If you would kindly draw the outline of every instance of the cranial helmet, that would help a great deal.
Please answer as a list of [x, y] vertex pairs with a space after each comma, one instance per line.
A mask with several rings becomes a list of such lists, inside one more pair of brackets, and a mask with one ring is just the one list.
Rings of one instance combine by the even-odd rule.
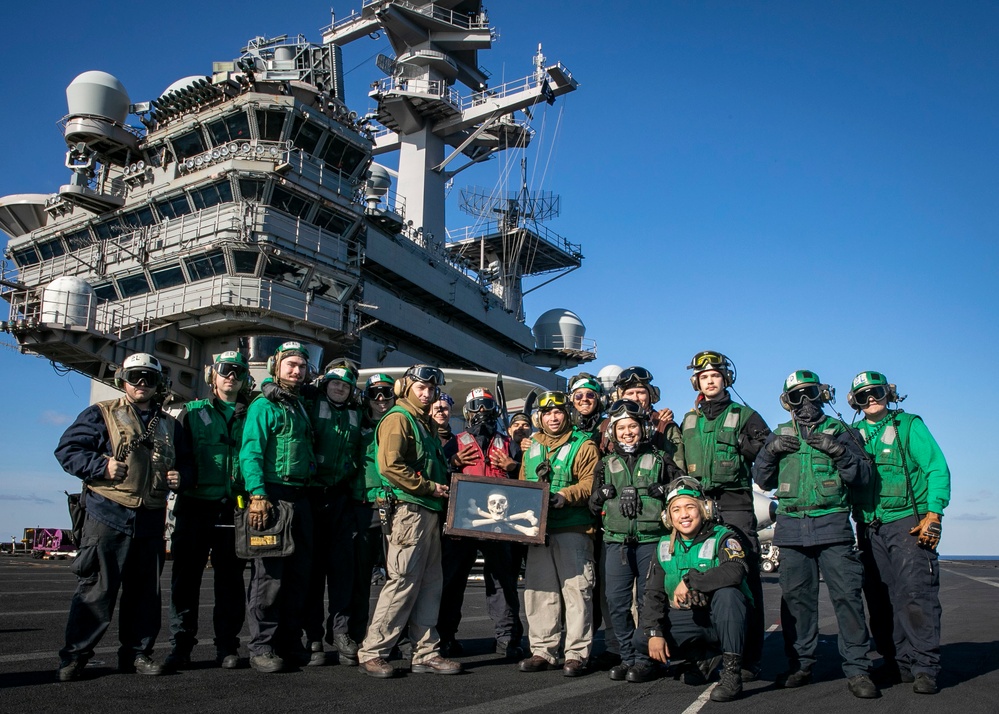
[[724, 385], [727, 388], [733, 385], [736, 379], [736, 371], [735, 366], [728, 357], [718, 351], [703, 351], [695, 354], [687, 368], [693, 371], [690, 381], [695, 391], [700, 391], [698, 376], [703, 372], [712, 371], [717, 371], [723, 375]]
[[114, 380], [116, 387], [123, 390], [125, 383], [137, 385], [139, 380], [146, 380], [146, 386], [155, 387], [161, 386], [163, 382], [163, 371], [162, 366], [158, 359], [147, 353], [136, 353], [126, 358], [120, 367], [115, 371]]
[[498, 405], [495, 399], [490, 392], [483, 388], [475, 388], [469, 392], [465, 401], [462, 412], [466, 421], [470, 421], [474, 418], [483, 419], [487, 421], [495, 421], [499, 418], [500, 410]]
[[570, 428], [571, 424], [569, 420], [569, 399], [565, 392], [553, 390], [541, 392], [536, 401], [536, 410], [532, 416], [532, 425], [547, 434], [554, 435], [543, 426], [542, 419], [542, 413], [555, 409], [562, 411], [566, 418], [563, 430], [558, 433], [563, 433], [565, 429]]
[[395, 394], [397, 398], [405, 397], [415, 382], [421, 382], [429, 384], [435, 387], [435, 401], [440, 393], [440, 388], [446, 385], [444, 374], [439, 368], [424, 364], [418, 364], [408, 368], [402, 378], [394, 382]]
[[610, 407], [608, 412], [609, 416], [607, 435], [611, 442], [618, 443], [615, 427], [616, 423], [625, 419], [633, 419], [641, 426], [640, 442], [648, 441], [650, 430], [650, 421], [648, 412], [636, 402], [628, 399], [622, 399], [614, 402]]
[[799, 370], [790, 374], [785, 381], [782, 394], [779, 399], [782, 407], [789, 412], [792, 408], [800, 405], [805, 401], [810, 401], [822, 403], [830, 403], [835, 401], [835, 390], [828, 385], [822, 383], [817, 374], [809, 370]]
[[675, 479], [667, 487], [666, 507], [662, 514], [661, 519], [667, 531], [672, 533], [674, 526], [669, 511], [670, 504], [678, 497], [688, 497], [697, 501], [703, 518], [705, 522], [714, 520], [718, 510], [714, 501], [706, 498], [701, 483], [692, 477], [685, 476]]
[[859, 411], [869, 403], [870, 397], [878, 400], [885, 399], [889, 402], [901, 402], [905, 397], [899, 397], [896, 385], [888, 383], [886, 376], [879, 372], [871, 371], [860, 372], [853, 380], [847, 396], [847, 402], [854, 409]]
[[298, 356], [304, 359], [308, 364], [309, 358], [308, 350], [299, 342], [295, 341], [287, 341], [277, 347], [273, 356], [268, 359], [267, 368], [268, 374], [274, 376], [278, 376], [280, 362], [292, 356]]
[[345, 383], [353, 389], [356, 384], [356, 374], [348, 367], [343, 365], [342, 362], [334, 362], [327, 366], [321, 379], [322, 384], [332, 381], [340, 381]]
[[214, 357], [213, 364], [205, 368], [204, 374], [205, 383], [211, 386], [214, 392], [215, 386], [215, 374], [225, 378], [232, 374], [235, 378], [241, 382], [240, 392], [249, 393], [254, 388], [254, 381], [249, 373], [249, 365], [243, 353], [237, 350], [230, 350], [218, 354]]

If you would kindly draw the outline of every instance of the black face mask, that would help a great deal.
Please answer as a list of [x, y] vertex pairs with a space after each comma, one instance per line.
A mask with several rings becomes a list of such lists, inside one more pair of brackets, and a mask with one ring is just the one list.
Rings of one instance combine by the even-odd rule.
[[491, 436], [497, 431], [497, 420], [489, 415], [483, 414], [473, 414], [467, 422], [467, 431], [476, 436]]
[[793, 414], [797, 420], [805, 424], [814, 424], [822, 420], [824, 415], [820, 402], [806, 400], [800, 405], [794, 407]]

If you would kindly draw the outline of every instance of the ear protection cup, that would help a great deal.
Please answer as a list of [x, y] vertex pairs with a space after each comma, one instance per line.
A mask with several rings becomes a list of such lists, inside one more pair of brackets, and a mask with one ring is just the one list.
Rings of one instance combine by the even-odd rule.
[[[721, 521], [717, 516], [719, 512], [716, 502], [712, 499], [699, 499], [700, 509], [705, 522]], [[674, 528], [669, 512], [668, 506], [661, 511], [660, 519], [667, 533], [673, 532]]]
[[541, 415], [540, 411], [535, 411], [531, 416], [531, 422], [535, 430], [542, 431], [541, 419]]
[[[725, 388], [730, 388], [734, 383], [734, 376], [732, 370], [728, 369], [714, 369], [713, 371], [719, 371], [723, 376], [723, 383]], [[701, 372], [699, 372], [692, 375], [690, 379], [691, 384], [695, 392], [700, 392], [699, 381], [698, 377]], [[706, 369], [701, 371], [712, 371], [711, 369]]]
[[823, 403], [835, 403], [835, 389], [826, 384], [820, 385], [820, 398]]
[[397, 400], [398, 399], [403, 398], [408, 390], [408, 378], [404, 377], [403, 378], [395, 380], [393, 386], [393, 392]]
[[124, 390], [123, 372], [120, 366], [115, 369], [114, 375], [114, 386], [120, 390]]
[[204, 369], [204, 380], [207, 385], [213, 386], [213, 373], [214, 369], [212, 365], [207, 365]]
[[276, 361], [274, 357], [270, 356], [267, 361], [267, 365], [266, 369], [268, 374], [273, 377], [276, 376]]
[[649, 392], [650, 400], [650, 406], [656, 404], [660, 399], [661, 393], [659, 388], [650, 384], [646, 386]]

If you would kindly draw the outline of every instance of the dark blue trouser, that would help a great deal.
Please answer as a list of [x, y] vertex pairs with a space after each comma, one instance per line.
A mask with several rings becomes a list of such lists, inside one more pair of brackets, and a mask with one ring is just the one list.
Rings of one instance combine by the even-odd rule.
[[741, 590], [735, 587], [726, 587], [711, 593], [710, 608], [668, 609], [668, 630], [666, 637], [671, 657], [696, 661], [715, 654], [732, 653], [742, 653], [745, 643], [746, 622], [748, 602]]
[[239, 633], [244, 623], [246, 600], [244, 573], [247, 561], [236, 557], [234, 544], [233, 505], [231, 501], [208, 500], [179, 495], [174, 508], [175, 524], [171, 539], [172, 559], [170, 613], [171, 644], [177, 650], [188, 655], [197, 643], [200, 591], [205, 568], [210, 556], [213, 570], [214, 603], [213, 610], [214, 643], [218, 653], [235, 654], [239, 646]]
[[353, 543], [354, 559], [354, 572], [348, 623], [348, 633], [353, 640], [358, 643], [362, 642], [366, 631], [370, 614], [371, 584], [374, 564], [383, 560], [383, 537], [377, 517], [377, 512], [371, 505], [355, 502], [353, 506], [356, 532]]
[[293, 503], [294, 512], [291, 529], [295, 553], [286, 557], [254, 558], [251, 562], [251, 574], [248, 592], [247, 620], [250, 632], [249, 650], [252, 656], [275, 651], [281, 656], [302, 651], [303, 613], [312, 560], [313, 537], [312, 516], [309, 502], [302, 489], [267, 485], [266, 489], [272, 503], [282, 500]]
[[648, 643], [643, 631], [635, 626], [632, 614], [633, 599], [637, 599], [638, 612], [642, 612], [647, 576], [656, 554], [657, 542], [638, 544], [628, 544], [609, 542], [604, 539], [601, 568], [608, 611], [604, 614], [617, 638], [622, 663], [630, 666], [650, 662], [648, 655]]
[[[937, 552], [918, 546], [917, 537], [908, 534], [915, 522], [912, 517], [883, 525], [875, 531], [869, 527], [861, 535], [861, 547], [871, 553], [876, 569], [872, 575], [886, 586], [889, 599], [887, 610], [876, 611], [874, 607], [870, 607], [872, 622], [877, 616], [893, 624], [893, 650], [900, 667], [909, 670], [914, 674], [923, 673], [936, 677], [940, 670], [940, 642], [941, 606], [939, 600], [939, 569]], [[883, 656], [887, 657], [876, 637], [875, 642]]]
[[80, 548], [72, 569], [78, 578], [78, 587], [71, 601], [66, 631], [66, 645], [60, 652], [61, 659], [89, 659], [111, 623], [119, 590], [121, 594], [119, 613], [119, 657], [128, 662], [139, 654], [151, 654], [160, 628], [161, 612], [160, 576], [164, 562], [165, 544], [162, 536], [131, 537], [88, 516], [85, 520]]
[[843, 661], [843, 672], [848, 677], [869, 673], [869, 637], [864, 616], [862, 597], [863, 573], [859, 555], [854, 544], [840, 544], [813, 546], [780, 545], [780, 583], [782, 592], [781, 617], [785, 646], [791, 669], [811, 670], [815, 662], [819, 631], [818, 620], [819, 574], [820, 570], [825, 581], [838, 624], [838, 648]]
[[721, 514], [724, 523], [732, 528], [741, 541], [746, 553], [747, 577], [746, 582], [754, 601], [748, 605], [747, 618], [746, 645], [743, 654], [743, 666], [749, 669], [760, 665], [762, 657], [763, 644], [765, 633], [765, 613], [760, 566], [760, 546], [756, 528], [756, 518], [753, 511], [737, 511], [729, 510]]
[[482, 552], [488, 573], [498, 581], [500, 588], [494, 589], [491, 597], [487, 594], [487, 609], [494, 623], [495, 636], [498, 643], [519, 644], [523, 631], [520, 615], [520, 603], [517, 588], [518, 571], [514, 567], [510, 544], [506, 542], [481, 540], [463, 537], [444, 537], [442, 541], [442, 556], [443, 586], [437, 628], [441, 641], [445, 642], [455, 639], [461, 619], [461, 613], [468, 576], [474, 564], [478, 551]]
[[[313, 559], [308, 593], [306, 597], [304, 629], [308, 642], [326, 641], [332, 643], [333, 634], [347, 634], [355, 568], [353, 540], [357, 529], [352, 499], [346, 488], [339, 490], [317, 488], [308, 490], [312, 513], [313, 541]], [[328, 594], [327, 614], [324, 628], [324, 601]]]

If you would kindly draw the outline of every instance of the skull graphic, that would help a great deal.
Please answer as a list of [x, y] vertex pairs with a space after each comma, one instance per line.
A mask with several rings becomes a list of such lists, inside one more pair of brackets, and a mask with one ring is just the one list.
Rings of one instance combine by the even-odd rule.
[[499, 489], [490, 493], [487, 500], [487, 510], [490, 516], [498, 521], [506, 520], [509, 506], [508, 499], [504, 492]]

